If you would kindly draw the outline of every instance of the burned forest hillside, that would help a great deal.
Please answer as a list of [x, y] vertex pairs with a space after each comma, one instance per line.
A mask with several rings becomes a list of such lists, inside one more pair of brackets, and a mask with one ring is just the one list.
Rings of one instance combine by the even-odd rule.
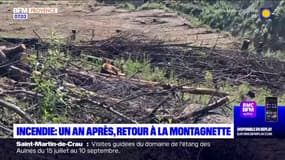
[[[13, 123], [20, 123], [166, 123], [232, 123], [232, 108], [243, 100], [251, 99], [260, 104], [264, 104], [264, 97], [272, 95], [282, 97], [281, 104], [284, 103], [285, 77], [285, 60], [256, 53], [252, 50], [240, 50], [244, 39], [233, 37], [230, 33], [205, 26], [199, 25], [170, 9], [139, 9], [129, 10], [121, 4], [110, 4], [101, 2], [85, 1], [60, 1], [51, 3], [47, 0], [38, 2], [18, 3], [9, 2], [0, 4], [0, 20], [8, 22], [0, 24], [0, 52], [1, 56], [0, 79], [0, 136], [11, 136]], [[19, 5], [37, 7], [50, 6], [59, 8], [59, 13], [47, 15], [30, 15], [29, 19], [19, 21], [11, 19], [11, 10]]]

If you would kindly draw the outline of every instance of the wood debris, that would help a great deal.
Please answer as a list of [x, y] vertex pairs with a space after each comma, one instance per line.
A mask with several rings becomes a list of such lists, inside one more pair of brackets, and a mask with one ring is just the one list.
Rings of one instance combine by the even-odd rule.
[[[225, 81], [233, 85], [240, 84], [246, 82], [250, 84], [267, 86], [272, 89], [278, 89], [278, 85], [284, 83], [284, 62], [271, 59], [261, 59], [260, 57], [248, 56], [243, 52], [192, 46], [188, 44], [165, 44], [155, 41], [146, 41], [142, 38], [138, 41], [133, 39], [129, 41], [124, 38], [125, 34], [107, 40], [83, 42], [66, 46], [59, 46], [60, 52], [70, 51], [72, 56], [76, 56], [73, 52], [85, 52], [79, 56], [89, 62], [101, 62], [101, 70], [88, 70], [79, 65], [75, 65], [71, 62], [67, 65], [59, 69], [55, 69], [47, 73], [32, 69], [28, 64], [23, 64], [20, 59], [27, 50], [26, 44], [10, 46], [0, 46], [0, 52], [3, 60], [1, 70], [2, 76], [0, 86], [0, 113], [8, 125], [2, 127], [10, 128], [15, 117], [10, 117], [3, 112], [7, 110], [18, 115], [18, 121], [33, 123], [42, 123], [42, 117], [41, 113], [42, 101], [47, 95], [37, 88], [42, 82], [37, 82], [31, 77], [40, 77], [46, 80], [53, 79], [55, 83], [55, 90], [48, 91], [53, 94], [60, 93], [62, 102], [55, 105], [54, 110], [60, 115], [65, 114], [70, 122], [75, 123], [166, 123], [170, 120], [174, 123], [201, 123], [210, 122], [225, 123], [231, 120], [221, 109], [228, 107], [231, 94], [222, 90], [219, 83]], [[114, 65], [114, 59], [135, 59], [139, 61], [144, 60], [146, 55], [149, 59], [152, 66], [174, 71], [176, 79], [187, 79], [199, 84], [205, 80], [205, 71], [212, 72], [214, 88], [198, 87], [191, 84], [174, 84], [166, 82], [145, 80], [134, 76], [125, 75], [122, 70]], [[183, 97], [184, 93], [193, 97], [210, 96], [209, 104], [196, 104], [192, 98], [186, 102]], [[40, 44], [37, 49], [43, 52], [42, 47], [55, 47], [50, 44]], [[273, 71], [269, 65], [278, 64], [279, 68]], [[234, 52], [233, 56], [229, 56], [228, 52]], [[205, 55], [197, 52], [205, 52]], [[42, 55], [47, 56], [47, 52]]]

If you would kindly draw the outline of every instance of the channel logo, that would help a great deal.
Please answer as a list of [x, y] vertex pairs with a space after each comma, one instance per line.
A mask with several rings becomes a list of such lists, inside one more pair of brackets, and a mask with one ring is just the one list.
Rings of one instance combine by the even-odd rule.
[[243, 118], [255, 118], [256, 116], [257, 111], [256, 106], [256, 102], [254, 101], [242, 101], [240, 104], [240, 116]]
[[58, 9], [56, 8], [13, 8], [13, 19], [16, 20], [21, 20], [28, 19], [28, 14], [53, 14], [58, 13]]
[[267, 20], [272, 18], [272, 8], [260, 8], [260, 18], [263, 20]]

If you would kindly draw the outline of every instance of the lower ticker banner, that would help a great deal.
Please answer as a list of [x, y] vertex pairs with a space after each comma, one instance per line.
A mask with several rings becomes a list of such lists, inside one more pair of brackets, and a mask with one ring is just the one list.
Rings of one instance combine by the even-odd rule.
[[230, 139], [234, 138], [233, 128], [233, 124], [14, 124], [13, 135], [14, 138], [29, 138], [36, 139], [34, 138], [57, 139], [75, 138], [108, 139], [163, 139], [167, 138], [172, 139], [180, 139], [184, 138], [189, 139]]
[[255, 102], [242, 102], [240, 106], [235, 106], [234, 109], [233, 120], [234, 120], [233, 124], [14, 124], [13, 133], [13, 138], [20, 139], [68, 139], [72, 138], [77, 139], [229, 139], [246, 137], [249, 138], [262, 138], [266, 137], [271, 138], [285, 138], [285, 106], [256, 106]]

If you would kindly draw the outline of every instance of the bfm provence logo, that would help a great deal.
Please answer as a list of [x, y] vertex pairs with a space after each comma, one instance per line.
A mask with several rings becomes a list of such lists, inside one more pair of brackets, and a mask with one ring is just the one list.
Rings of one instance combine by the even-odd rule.
[[257, 109], [256, 108], [256, 102], [254, 101], [242, 101], [240, 105], [240, 116], [243, 118], [255, 118], [256, 116]]
[[49, 14], [58, 13], [58, 9], [56, 8], [13, 8], [13, 19], [16, 20], [23, 20], [28, 19], [29, 16], [27, 15], [32, 14]]
[[272, 19], [272, 8], [267, 8], [269, 7], [265, 8], [260, 8], [260, 17], [263, 21], [264, 20]]

